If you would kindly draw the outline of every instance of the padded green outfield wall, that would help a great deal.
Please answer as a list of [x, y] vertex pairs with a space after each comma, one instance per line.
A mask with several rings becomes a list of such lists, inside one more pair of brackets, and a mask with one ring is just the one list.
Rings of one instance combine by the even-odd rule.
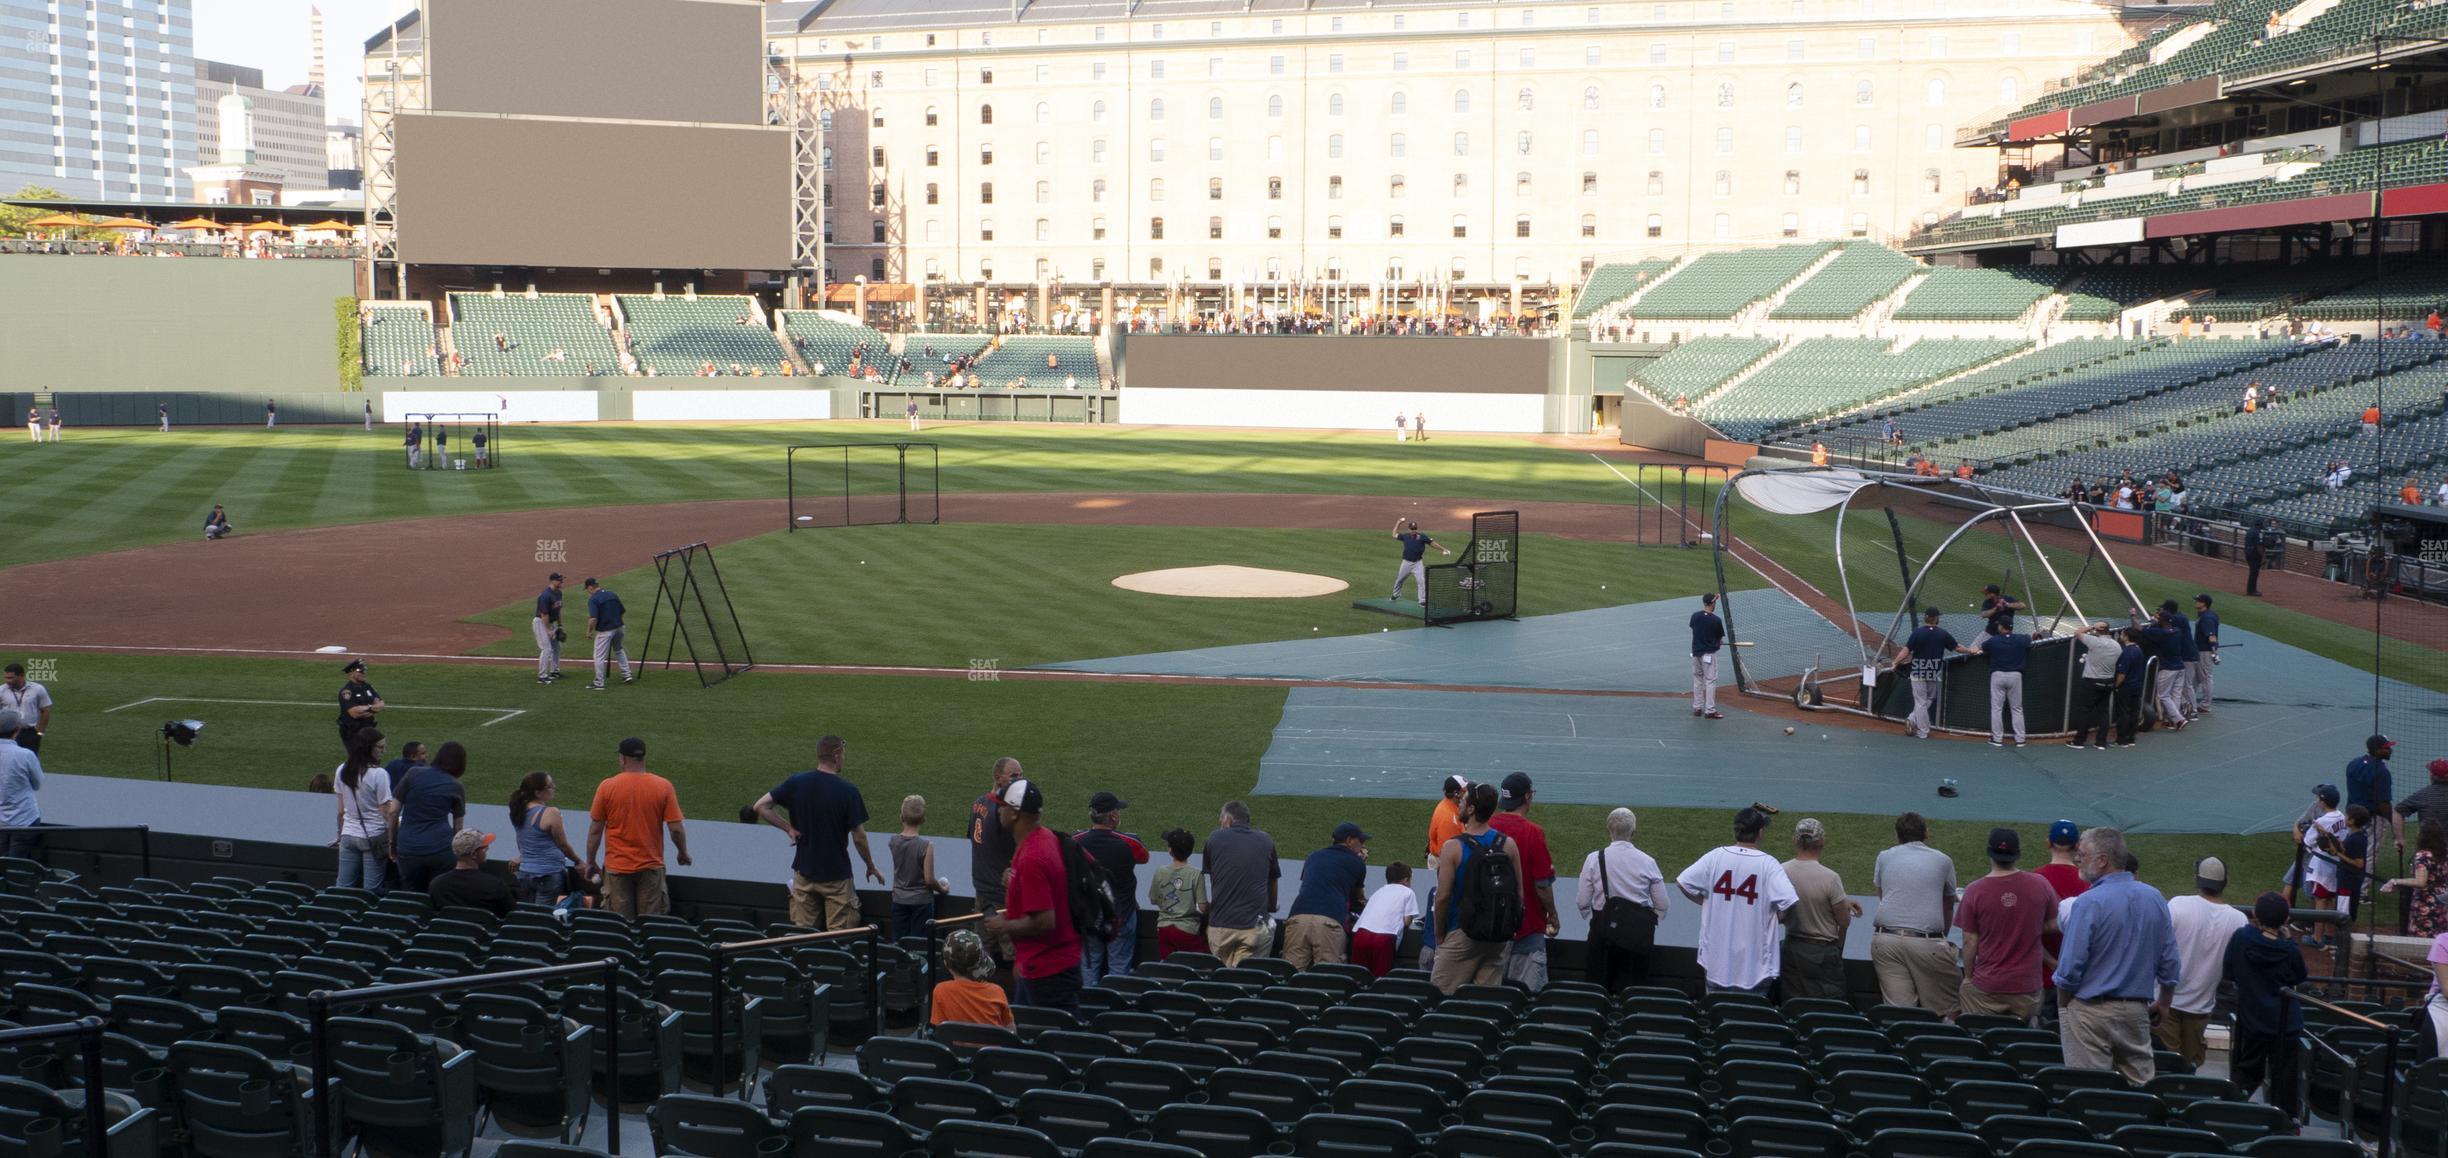
[[354, 294], [353, 265], [347, 261], [13, 255], [0, 258], [0, 392], [233, 391], [260, 394], [337, 391], [341, 388], [334, 301]]

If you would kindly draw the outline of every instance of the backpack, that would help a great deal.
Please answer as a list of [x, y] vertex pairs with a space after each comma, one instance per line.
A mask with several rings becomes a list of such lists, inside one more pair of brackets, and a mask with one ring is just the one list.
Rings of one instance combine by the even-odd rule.
[[1054, 837], [1060, 852], [1066, 879], [1070, 920], [1075, 933], [1082, 937], [1092, 936], [1105, 940], [1112, 940], [1124, 935], [1120, 903], [1109, 873], [1072, 838], [1056, 831]]
[[1463, 836], [1468, 853], [1456, 895], [1457, 927], [1472, 941], [1487, 943], [1510, 943], [1519, 934], [1525, 915], [1522, 881], [1512, 859], [1504, 855], [1505, 835], [1492, 829], [1476, 843]]

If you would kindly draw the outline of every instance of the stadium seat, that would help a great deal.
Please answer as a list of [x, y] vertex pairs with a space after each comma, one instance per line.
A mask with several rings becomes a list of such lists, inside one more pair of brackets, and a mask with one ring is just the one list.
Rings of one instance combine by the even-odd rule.
[[764, 1082], [766, 1107], [773, 1117], [786, 1122], [800, 1109], [813, 1107], [881, 1111], [889, 1110], [889, 1098], [865, 1077], [849, 1071], [806, 1064], [790, 1064], [776, 1067]]
[[2297, 1122], [2283, 1111], [2263, 1103], [2206, 1099], [2184, 1105], [2176, 1115], [2180, 1124], [2216, 1134], [2231, 1146], [2239, 1146], [2263, 1137], [2290, 1134], [2297, 1128]]
[[1141, 1121], [1121, 1102], [1109, 1097], [1053, 1088], [1039, 1088], [1022, 1093], [1012, 1106], [1018, 1122], [1048, 1136], [1065, 1151], [1077, 1151], [1098, 1137], [1124, 1137], [1141, 1129]]
[[2224, 1145], [2216, 1135], [2205, 1131], [2158, 1125], [2127, 1125], [2108, 1137], [2110, 1143], [2126, 1150], [2138, 1158], [2171, 1158], [2176, 1155], [2219, 1151]]
[[1346, 1116], [1383, 1118], [1399, 1123], [1408, 1131], [1423, 1138], [1430, 1136], [1446, 1124], [1444, 1120], [1453, 1113], [1452, 1102], [1429, 1087], [1409, 1083], [1359, 1078], [1341, 1083], [1331, 1091], [1330, 1102], [1333, 1113]]
[[1973, 1080], [1956, 1082], [1946, 1087], [1943, 1093], [1946, 1102], [1960, 1120], [1976, 1129], [1991, 1117], [2003, 1114], [2046, 1116], [2052, 1111], [2048, 1096], [2034, 1086], [2001, 1082]]
[[904, 1123], [921, 1130], [931, 1130], [940, 1123], [957, 1119], [991, 1120], [1003, 1114], [1003, 1103], [991, 1090], [975, 1082], [929, 1077], [904, 1077], [893, 1084], [890, 1093], [894, 1116]]
[[762, 1111], [742, 1101], [704, 1095], [678, 1093], [662, 1095], [648, 1109], [647, 1118], [657, 1155], [686, 1155], [698, 1158], [756, 1158], [767, 1141], [784, 1137], [783, 1130]]
[[1908, 1108], [1878, 1107], [1847, 1115], [1843, 1125], [1857, 1142], [1866, 1142], [1871, 1136], [1887, 1130], [1932, 1131], [1961, 1134], [1967, 1132], [1961, 1122], [1944, 1108]]
[[1844, 1158], [1853, 1151], [1851, 1141], [1840, 1128], [1825, 1122], [1750, 1116], [1730, 1118], [1726, 1138], [1735, 1154], [1765, 1158]]
[[[188, 1135], [190, 1152], [200, 1158], [257, 1158], [260, 1154], [315, 1153], [315, 1100], [309, 1078], [291, 1067], [276, 1065], [254, 1051], [225, 1043], [182, 1042], [170, 1048], [166, 1063], [177, 1098], [179, 1122]], [[322, 1115], [329, 1127], [325, 1143], [332, 1153], [338, 1151], [344, 1125], [339, 1112]]]
[[1437, 1134], [1432, 1152], [1436, 1158], [1563, 1158], [1564, 1150], [1555, 1143], [1539, 1135], [1468, 1125], [1451, 1126]]
[[972, 1120], [956, 1120], [943, 1123], [932, 1131], [927, 1140], [927, 1153], [934, 1158], [1066, 1158], [1065, 1152], [1044, 1133], [1018, 1125]]
[[503, 993], [473, 992], [458, 996], [464, 1044], [475, 1057], [475, 1082], [488, 1116], [503, 1117], [528, 1127], [555, 1127], [565, 1143], [583, 1135], [592, 1107], [588, 1069], [593, 1056], [594, 1028], [567, 1021], [532, 999]]
[[[21, 1078], [0, 1077], [0, 1147], [14, 1153], [72, 1158], [105, 1158], [91, 1153], [87, 1145], [88, 1122], [82, 1088], [73, 1096]], [[106, 1153], [113, 1158], [149, 1158], [160, 1153], [169, 1123], [152, 1109], [140, 1107], [134, 1098], [112, 1092], [101, 1109], [106, 1131]]]
[[2096, 1137], [2081, 1124], [2063, 1117], [2022, 1114], [1997, 1114], [1978, 1124], [1977, 1133], [1995, 1149], [2001, 1153], [2017, 1149], [2024, 1144], [2036, 1141], [2091, 1142]]
[[1706, 1120], [1701, 1114], [1690, 1110], [1611, 1101], [1596, 1107], [1588, 1123], [1600, 1143], [1618, 1143], [1700, 1150], [1711, 1140], [1712, 1133]]
[[[682, 1063], [680, 1014], [625, 988], [621, 990], [616, 1022], [620, 1030], [618, 1042], [596, 1041], [598, 1058], [590, 1061], [590, 1071], [600, 1084], [604, 1068], [599, 1057], [609, 1049], [616, 1060], [615, 1079], [621, 1101], [644, 1101], [679, 1090]], [[603, 1025], [605, 999], [601, 985], [571, 985], [564, 993], [564, 1014], [584, 1025]]]
[[778, 1062], [821, 1062], [828, 1051], [831, 1016], [831, 990], [784, 958], [741, 957], [727, 964], [724, 980], [738, 991], [761, 1002], [761, 1057]]
[[1259, 1111], [1275, 1121], [1289, 1121], [1317, 1109], [1324, 1100], [1320, 1090], [1308, 1081], [1292, 1075], [1252, 1068], [1230, 1067], [1216, 1070], [1207, 1077], [1208, 1104], [1243, 1107]]
[[1090, 1143], [1080, 1151], [1079, 1158], [1202, 1158], [1202, 1152], [1196, 1148], [1127, 1138], [1100, 1138]]
[[1994, 1158], [1994, 1150], [1976, 1136], [1968, 1133], [1910, 1129], [1888, 1129], [1872, 1134], [1867, 1141], [1867, 1151], [1871, 1158]]
[[1158, 1109], [1149, 1121], [1149, 1130], [1156, 1142], [1193, 1148], [1213, 1158], [1261, 1158], [1277, 1141], [1277, 1130], [1263, 1113], [1245, 1108], [1173, 1102]]
[[524, 1140], [503, 1141], [493, 1152], [494, 1158], [610, 1158], [609, 1152], [573, 1145]]
[[888, 1158], [924, 1150], [924, 1137], [885, 1112], [819, 1106], [798, 1108], [788, 1120], [787, 1131], [793, 1152], [805, 1153], [817, 1148]]
[[477, 1116], [477, 1056], [455, 1044], [426, 1037], [391, 1022], [358, 1017], [335, 1017], [328, 1020], [330, 1062], [343, 1094], [336, 1103], [363, 1145], [390, 1152], [462, 1153], [473, 1141]]

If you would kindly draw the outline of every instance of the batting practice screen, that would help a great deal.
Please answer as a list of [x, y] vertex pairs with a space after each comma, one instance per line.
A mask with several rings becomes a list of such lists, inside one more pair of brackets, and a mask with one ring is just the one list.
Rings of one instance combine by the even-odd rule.
[[937, 476], [938, 447], [931, 442], [801, 444], [786, 449], [787, 525], [789, 530], [905, 523], [935, 524], [940, 522], [940, 497]]
[[1518, 511], [1474, 513], [1471, 539], [1453, 563], [1431, 565], [1427, 569], [1426, 622], [1435, 624], [1515, 617], [1517, 610], [1519, 544]]
[[685, 658], [700, 677], [701, 686], [709, 687], [754, 666], [749, 646], [715, 563], [711, 546], [701, 542], [655, 554], [652, 561], [658, 576], [658, 589], [652, 604], [640, 659], [653, 665], [656, 639], [663, 640], [662, 666], [667, 669]]

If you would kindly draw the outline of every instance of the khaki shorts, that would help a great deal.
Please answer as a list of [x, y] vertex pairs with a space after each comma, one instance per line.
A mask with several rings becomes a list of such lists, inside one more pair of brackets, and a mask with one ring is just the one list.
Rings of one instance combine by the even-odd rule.
[[1969, 1014], [1995, 1014], [2009, 1016], [2026, 1023], [2030, 1022], [2037, 1006], [2038, 994], [1991, 994], [1966, 981], [1960, 988], [1961, 1012]]
[[1266, 926], [1245, 929], [1209, 928], [1206, 935], [1210, 951], [1228, 968], [1252, 956], [1263, 956], [1268, 948]]
[[1440, 939], [1430, 983], [1448, 995], [1463, 984], [1496, 985], [1501, 983], [1510, 942], [1481, 942], [1470, 939], [1459, 929], [1449, 931]]
[[1314, 964], [1338, 964], [1346, 962], [1345, 931], [1339, 922], [1320, 915], [1298, 915], [1287, 919], [1283, 926], [1282, 958], [1296, 969], [1305, 969]]
[[1942, 939], [1878, 932], [1872, 938], [1872, 962], [1884, 1003], [1896, 1005], [1913, 1005], [1944, 1015], [1957, 1011], [1962, 977], [1954, 945]]
[[859, 927], [862, 915], [861, 906], [853, 882], [847, 879], [815, 883], [794, 872], [790, 886], [788, 908], [790, 922], [795, 925], [832, 931]]
[[2205, 1029], [2211, 1018], [2210, 1013], [2192, 1013], [2170, 1008], [2154, 1028], [2154, 1036], [2158, 1045], [2182, 1056], [2187, 1063], [2199, 1069], [2206, 1055]]
[[602, 877], [601, 900], [603, 909], [629, 917], [669, 913], [669, 898], [666, 881], [666, 871], [662, 866], [631, 873], [605, 872]]

